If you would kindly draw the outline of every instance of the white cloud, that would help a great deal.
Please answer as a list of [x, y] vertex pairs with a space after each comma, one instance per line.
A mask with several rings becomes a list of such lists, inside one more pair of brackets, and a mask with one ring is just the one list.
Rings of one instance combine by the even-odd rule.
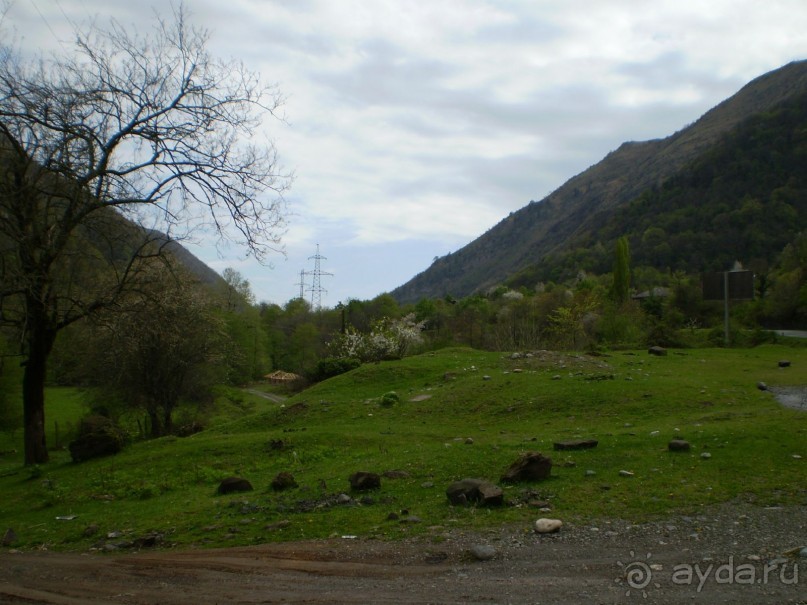
[[[284, 164], [296, 170], [297, 177], [289, 199], [292, 214], [286, 239], [288, 261], [279, 256], [272, 271], [247, 263], [237, 266], [253, 273], [258, 298], [283, 301], [295, 293], [293, 284], [318, 242], [340, 268], [331, 289], [341, 297], [366, 298], [405, 282], [428, 265], [425, 254], [444, 254], [466, 243], [530, 200], [539, 199], [625, 141], [666, 136], [693, 121], [755, 76], [807, 55], [807, 5], [801, 0], [656, 0], [652, 2], [576, 0], [444, 0], [437, 2], [334, 0], [194, 0], [188, 3], [194, 23], [212, 29], [211, 50], [220, 55], [239, 59], [287, 94], [286, 123], [268, 122], [267, 131], [276, 142]], [[58, 2], [14, 3], [8, 17], [26, 49], [69, 47], [71, 22], [84, 22], [97, 14], [101, 24], [111, 17], [144, 30], [152, 25], [148, 4], [121, 0], [62, 0]], [[230, 248], [214, 265], [241, 263], [238, 252]], [[155, 1], [150, 4], [165, 12], [166, 5]]]

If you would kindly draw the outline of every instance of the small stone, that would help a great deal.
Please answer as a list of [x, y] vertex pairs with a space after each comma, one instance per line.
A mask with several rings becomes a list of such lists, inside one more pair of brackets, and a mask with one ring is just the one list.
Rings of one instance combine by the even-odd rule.
[[576, 467], [576, 462], [571, 460], [566, 460], [565, 462], [564, 460], [563, 466], [567, 468], [572, 468]]
[[348, 504], [352, 502], [352, 498], [348, 495], [344, 493], [340, 493], [336, 498], [336, 503], [344, 505], [344, 504]]
[[712, 457], [711, 453], [707, 452], [704, 452], [700, 454], [700, 457], [703, 459], [709, 459]]
[[422, 489], [423, 488], [433, 488], [434, 486], [434, 482], [428, 481], [421, 484]]
[[400, 517], [397, 513], [393, 512], [391, 512], [387, 515], [386, 519], [389, 521], [396, 521], [400, 519]]
[[552, 376], [552, 380], [561, 380], [561, 376], [556, 374]]
[[86, 537], [90, 537], [98, 533], [100, 527], [96, 524], [91, 524], [86, 527], [83, 532], [83, 536]]
[[668, 351], [664, 348], [660, 346], [653, 346], [648, 349], [648, 353], [651, 355], [658, 356], [666, 356]]
[[788, 360], [780, 360], [778, 363], [778, 367], [782, 368], [786, 368], [791, 366], [791, 362]]
[[596, 475], [596, 471], [589, 469], [585, 471], [585, 476], [590, 477], [592, 477]]
[[469, 437], [465, 439], [464, 443], [468, 445], [470, 445], [474, 444], [474, 442], [473, 438]]
[[620, 476], [625, 477], [632, 477], [634, 476], [634, 472], [633, 472], [626, 470], [620, 470], [619, 473]]
[[496, 555], [496, 549], [489, 545], [482, 545], [478, 544], [472, 546], [470, 550], [471, 555], [478, 561], [487, 561], [493, 559]]
[[405, 517], [404, 517], [399, 521], [402, 523], [412, 524], [421, 523], [421, 520], [422, 521], [420, 517], [413, 515], [409, 515]]
[[793, 454], [792, 457], [792, 458], [798, 460], [802, 459], [802, 456], [797, 454]]
[[767, 389], [768, 388], [766, 383], [761, 381], [757, 383], [757, 388], [762, 391], [766, 391]]
[[555, 519], [541, 518], [536, 521], [534, 525], [534, 531], [541, 534], [552, 533], [559, 531], [563, 524], [561, 520]]
[[803, 547], [799, 552], [799, 557], [807, 559], [807, 547]]

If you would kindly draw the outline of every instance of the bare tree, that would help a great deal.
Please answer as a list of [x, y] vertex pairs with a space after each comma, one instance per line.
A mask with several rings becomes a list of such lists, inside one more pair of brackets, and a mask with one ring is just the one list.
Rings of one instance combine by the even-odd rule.
[[23, 387], [26, 465], [48, 461], [44, 428], [44, 387], [48, 357], [59, 330], [100, 309], [114, 306], [119, 297], [142, 279], [144, 262], [165, 252], [166, 234], [176, 239], [201, 229], [246, 246], [257, 259], [280, 249], [285, 214], [282, 195], [292, 178], [279, 170], [274, 145], [257, 139], [263, 117], [275, 115], [283, 100], [275, 87], [262, 86], [259, 77], [238, 64], [218, 61], [207, 53], [208, 32], [190, 26], [181, 7], [167, 20], [157, 18], [153, 33], [144, 37], [114, 23], [76, 33], [75, 52], [33, 62], [23, 61], [18, 54], [0, 48], [0, 325], [15, 329], [22, 349], [24, 369]]

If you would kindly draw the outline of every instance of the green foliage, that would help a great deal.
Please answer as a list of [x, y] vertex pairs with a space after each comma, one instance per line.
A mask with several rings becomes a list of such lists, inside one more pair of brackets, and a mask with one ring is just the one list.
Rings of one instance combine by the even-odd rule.
[[350, 371], [360, 366], [361, 362], [358, 358], [346, 357], [332, 357], [323, 359], [318, 362], [316, 373], [314, 377], [316, 381], [324, 380]]

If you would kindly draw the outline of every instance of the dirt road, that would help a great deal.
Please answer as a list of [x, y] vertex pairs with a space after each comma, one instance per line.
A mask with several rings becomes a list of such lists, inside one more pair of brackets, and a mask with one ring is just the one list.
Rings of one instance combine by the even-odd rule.
[[[714, 507], [695, 516], [678, 516], [639, 525], [617, 520], [577, 526], [566, 524], [558, 534], [539, 535], [524, 527], [508, 527], [482, 533], [437, 530], [431, 537], [393, 542], [343, 538], [219, 550], [149, 551], [127, 554], [91, 554], [5, 551], [0, 556], [0, 603], [54, 605], [131, 604], [404, 603], [737, 603], [807, 603], [807, 558], [799, 558], [800, 547], [807, 546], [807, 507], [761, 508], [745, 504]], [[480, 560], [471, 553], [475, 546], [487, 547], [491, 560]]]

